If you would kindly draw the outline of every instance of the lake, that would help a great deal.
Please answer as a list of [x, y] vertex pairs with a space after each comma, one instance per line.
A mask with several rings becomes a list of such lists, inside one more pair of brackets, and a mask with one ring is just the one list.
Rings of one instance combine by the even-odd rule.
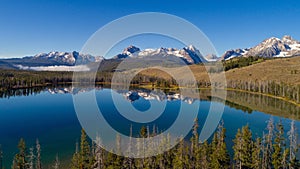
[[[3, 162], [5, 168], [10, 168], [14, 154], [17, 153], [17, 145], [20, 138], [24, 138], [28, 147], [34, 146], [36, 139], [39, 139], [42, 147], [42, 160], [46, 166], [51, 164], [54, 160], [57, 153], [61, 161], [69, 161], [74, 153], [76, 144], [80, 139], [80, 133], [81, 127], [79, 122], [73, 105], [72, 94], [78, 94], [86, 92], [92, 92], [95, 90], [97, 101], [101, 100], [102, 103], [100, 107], [102, 113], [105, 118], [114, 129], [129, 136], [130, 126], [133, 125], [133, 135], [137, 135], [140, 128], [144, 125], [149, 126], [150, 131], [154, 125], [161, 131], [168, 129], [177, 117], [182, 99], [175, 91], [161, 91], [157, 89], [150, 94], [151, 90], [135, 88], [129, 91], [114, 91], [108, 88], [98, 87], [95, 89], [80, 89], [76, 90], [69, 87], [48, 87], [50, 88], [35, 90], [19, 90], [3, 96], [0, 100], [0, 142], [3, 152]], [[300, 115], [300, 108], [290, 103], [277, 99], [264, 96], [240, 92], [228, 91], [227, 99], [222, 117], [226, 129], [228, 148], [232, 147], [232, 141], [238, 128], [248, 124], [255, 135], [261, 136], [264, 131], [266, 131], [267, 121], [273, 116], [275, 123], [281, 119], [285, 129], [285, 134], [290, 128], [290, 123], [293, 118], [296, 122], [296, 128], [300, 128], [299, 113]], [[166, 103], [166, 108], [162, 115], [152, 122], [146, 124], [136, 123], [130, 121], [119, 114], [112, 101], [111, 94], [113, 91], [116, 95], [116, 99], [121, 103], [131, 104], [138, 110], [143, 111], [147, 111], [152, 103], [159, 104]], [[201, 100], [190, 97], [184, 98], [184, 104], [191, 106], [200, 102], [200, 108], [198, 112], [198, 116], [200, 128], [203, 124], [207, 115], [211, 102], [208, 90], [204, 90], [200, 92]], [[185, 115], [189, 115], [188, 111]], [[166, 92], [166, 95], [161, 93]]]

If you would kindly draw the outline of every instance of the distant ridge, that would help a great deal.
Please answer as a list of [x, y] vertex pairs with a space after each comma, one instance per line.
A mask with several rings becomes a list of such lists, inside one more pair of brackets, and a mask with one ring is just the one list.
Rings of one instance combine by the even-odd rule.
[[259, 56], [262, 57], [270, 58], [275, 57], [286, 57], [299, 56], [300, 54], [300, 42], [294, 39], [290, 36], [286, 35], [281, 39], [274, 37], [273, 37], [266, 39], [259, 44], [251, 48], [241, 49], [229, 50], [224, 53], [220, 58], [226, 60], [231, 59], [237, 57]]
[[192, 45], [190, 45], [181, 49], [171, 48], [165, 48], [163, 47], [155, 49], [146, 49], [142, 50], [135, 46], [131, 45], [126, 48], [119, 54], [110, 59], [106, 59], [101, 56], [93, 56], [89, 54], [82, 54], [75, 51], [71, 52], [59, 52], [55, 51], [47, 53], [42, 53], [31, 56], [27, 56], [20, 58], [0, 59], [0, 68], [7, 69], [13, 69], [40, 70], [62, 71], [66, 70], [69, 71], [75, 68], [69, 68], [79, 64], [83, 71], [90, 70], [90, 66], [94, 63], [105, 61], [105, 65], [113, 64], [114, 66], [121, 62], [123, 59], [128, 58], [137, 64], [142, 59], [154, 60], [158, 61], [162, 59], [171, 60], [174, 58], [178, 58], [185, 64], [196, 64], [206, 62], [221, 60], [227, 60], [238, 57], [242, 57], [257, 56], [269, 58], [278, 57], [285, 57], [300, 56], [300, 42], [294, 39], [290, 35], [286, 35], [281, 39], [274, 37], [266, 39], [257, 45], [251, 48], [227, 50], [220, 58], [213, 54], [208, 54], [207, 56], [203, 56], [199, 50]]

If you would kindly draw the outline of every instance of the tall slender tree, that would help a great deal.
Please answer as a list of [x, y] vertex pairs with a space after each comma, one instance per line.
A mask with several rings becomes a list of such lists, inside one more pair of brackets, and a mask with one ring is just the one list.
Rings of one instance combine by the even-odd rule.
[[26, 168], [30, 169], [34, 169], [34, 159], [35, 161], [34, 148], [32, 147], [30, 148], [29, 149], [28, 162], [26, 166], [28, 166]]
[[256, 138], [256, 140], [253, 144], [252, 151], [252, 168], [255, 169], [260, 169], [262, 164], [261, 153], [261, 149], [262, 147], [261, 142], [261, 138], [257, 137], [259, 138]]
[[267, 128], [268, 132], [264, 137], [264, 142], [263, 159], [263, 168], [267, 169], [271, 169], [272, 167], [272, 160], [273, 144], [274, 125], [274, 121], [272, 116], [268, 121]]
[[36, 169], [42, 169], [41, 156], [41, 146], [38, 139], [36, 141]]
[[81, 134], [80, 151], [80, 156], [79, 163], [80, 169], [87, 169], [91, 168], [92, 160], [90, 148], [89, 142], [88, 142], [86, 133], [82, 128]]
[[27, 151], [25, 142], [23, 138], [21, 138], [18, 144], [18, 147], [19, 151], [15, 156], [13, 162], [12, 169], [26, 169], [26, 165], [27, 161], [26, 156], [27, 158], [27, 154], [26, 150]]
[[222, 120], [218, 128], [218, 159], [219, 163], [222, 167], [221, 168], [225, 169], [230, 167], [230, 157], [227, 148], [225, 140], [226, 137], [225, 132], [226, 134], [226, 129], [224, 128], [224, 124]]
[[240, 129], [239, 128], [236, 134], [234, 141], [233, 139], [234, 144], [233, 148], [234, 152], [234, 157], [233, 159], [235, 160], [235, 164], [237, 168], [242, 169], [242, 134]]
[[100, 136], [96, 136], [95, 144], [94, 153], [95, 162], [93, 166], [94, 168], [95, 169], [102, 169], [104, 167], [103, 152], [102, 148], [101, 147], [101, 140]]
[[59, 169], [60, 167], [60, 163], [59, 158], [57, 153], [55, 159], [53, 166], [51, 167], [54, 169]]
[[276, 126], [276, 132], [273, 147], [274, 151], [272, 155], [272, 163], [274, 168], [277, 169], [283, 168], [282, 167], [283, 154], [284, 140], [284, 129], [282, 124], [280, 120]]
[[299, 167], [299, 163], [296, 157], [296, 154], [298, 150], [297, 139], [297, 129], [295, 125], [295, 121], [293, 120], [291, 123], [291, 127], [289, 133], [288, 131], [288, 136], [290, 144], [289, 153], [290, 153], [289, 157], [289, 161], [290, 161], [289, 167], [292, 169]]

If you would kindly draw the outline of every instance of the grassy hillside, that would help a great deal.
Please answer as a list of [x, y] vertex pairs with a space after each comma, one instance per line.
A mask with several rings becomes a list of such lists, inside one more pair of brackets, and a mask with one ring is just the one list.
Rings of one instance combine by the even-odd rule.
[[273, 81], [285, 83], [293, 85], [299, 85], [300, 83], [300, 57], [293, 57], [291, 58], [280, 58], [271, 60], [267, 60], [263, 62], [245, 67], [240, 68], [232, 69], [226, 72], [226, 76], [228, 80], [247, 80], [256, 81], [254, 80], [263, 81]]
[[[286, 84], [295, 85], [300, 85], [300, 57], [295, 57], [291, 58], [281, 58], [269, 60], [265, 60], [256, 64], [249, 65], [244, 67], [231, 69], [225, 72], [227, 81], [233, 80], [234, 81], [274, 81], [279, 83], [281, 82]], [[206, 68], [202, 65], [190, 65], [189, 67], [193, 72], [197, 80], [209, 81], [208, 73], [206, 72]], [[141, 74], [160, 77], [165, 78], [171, 78], [168, 74], [158, 69], [148, 69], [141, 72]], [[174, 72], [180, 76], [186, 76], [182, 73], [184, 68], [170, 68], [170, 71]], [[208, 72], [210, 68], [208, 65]]]

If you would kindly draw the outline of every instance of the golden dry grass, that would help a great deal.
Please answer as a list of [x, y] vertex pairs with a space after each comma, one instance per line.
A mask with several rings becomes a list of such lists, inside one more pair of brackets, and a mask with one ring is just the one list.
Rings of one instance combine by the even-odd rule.
[[292, 58], [282, 58], [271, 60], [264, 61], [264, 62], [245, 67], [241, 68], [233, 69], [226, 72], [226, 78], [229, 80], [233, 80], [254, 81], [256, 80], [261, 81], [267, 81], [269, 80], [278, 82], [282, 82], [287, 84], [298, 85], [300, 84], [300, 57], [294, 57]]
[[[272, 81], [281, 82], [287, 84], [296, 85], [300, 85], [300, 57], [295, 57], [291, 58], [280, 58], [266, 61], [245, 67], [233, 69], [226, 72], [226, 77], [227, 81], [233, 80], [234, 81], [238, 80], [247, 81]], [[209, 77], [207, 71], [203, 65], [191, 65], [190, 68], [194, 74], [195, 78], [198, 80], [209, 81]], [[139, 73], [167, 79], [170, 79], [170, 75], [167, 73], [157, 69], [153, 68], [152, 69], [148, 69]], [[184, 70], [183, 66], [176, 68], [169, 68], [169, 70], [178, 75], [185, 78]]]

